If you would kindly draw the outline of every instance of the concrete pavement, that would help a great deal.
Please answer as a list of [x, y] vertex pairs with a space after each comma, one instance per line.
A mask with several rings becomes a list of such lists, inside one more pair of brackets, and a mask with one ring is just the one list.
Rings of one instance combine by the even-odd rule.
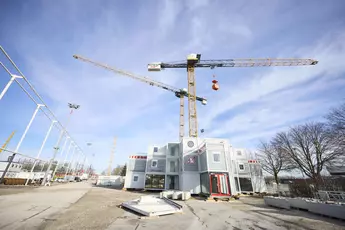
[[345, 223], [342, 221], [335, 220], [295, 210], [282, 210], [268, 207], [264, 205], [262, 199], [252, 198], [242, 198], [242, 200], [226, 202], [208, 202], [192, 199], [185, 202], [178, 201], [183, 207], [184, 213], [164, 216], [157, 218], [148, 218], [140, 219], [135, 215], [131, 213], [125, 212], [112, 223], [106, 230], [144, 230], [142, 229], [159, 230], [165, 229], [174, 230], [205, 230], [209, 229], [216, 230], [230, 229], [239, 230], [288, 230], [292, 229], [305, 230], [320, 230], [331, 229], [340, 230], [345, 229]]
[[91, 188], [91, 184], [84, 182], [80, 182], [78, 183], [71, 183], [48, 187], [42, 187], [30, 190], [24, 193], [15, 194], [0, 196], [0, 215], [1, 219], [0, 224], [0, 229], [38, 229], [41, 224], [46, 221], [49, 221], [49, 217], [66, 209], [71, 205], [76, 202]]
[[282, 210], [268, 207], [263, 203], [263, 199], [244, 197], [237, 201], [225, 202], [207, 202], [200, 200], [192, 199], [185, 202], [178, 201], [183, 207], [183, 214], [168, 215], [157, 218], [142, 218], [118, 207], [121, 203], [141, 196], [143, 193], [124, 191], [118, 189], [93, 187], [89, 184], [81, 182], [36, 189], [31, 192], [5, 196], [0, 196], [0, 229], [23, 229], [76, 230], [80, 229], [133, 230], [147, 229], [152, 230], [172, 229], [193, 230], [211, 229], [215, 230], [232, 229], [271, 230], [293, 229], [320, 230], [331, 229], [340, 230], [345, 228], [345, 222], [323, 217], [296, 210]]

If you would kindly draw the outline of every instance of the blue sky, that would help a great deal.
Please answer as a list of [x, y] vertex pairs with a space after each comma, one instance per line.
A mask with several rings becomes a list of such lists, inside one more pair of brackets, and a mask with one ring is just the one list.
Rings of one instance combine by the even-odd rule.
[[[286, 129], [290, 126], [310, 120], [320, 120], [330, 107], [335, 106], [344, 100], [345, 92], [345, 19], [344, 15], [345, 5], [343, 0], [325, 1], [211, 1], [207, 0], [171, 1], [75, 1], [12, 1], [6, 0], [1, 2], [0, 13], [0, 43], [40, 93], [61, 121], [65, 123], [69, 112], [66, 103], [73, 102], [82, 105], [73, 115], [68, 129], [78, 144], [89, 155], [96, 154], [91, 160], [98, 170], [106, 169], [114, 137], [118, 137], [114, 165], [126, 162], [128, 155], [138, 152], [145, 152], [149, 145], [167, 143], [178, 139], [179, 100], [170, 93], [106, 71], [73, 59], [72, 54], [78, 54], [164, 82], [179, 88], [187, 87], [186, 71], [169, 69], [158, 73], [149, 73], [146, 68], [148, 63], [156, 61], [173, 61], [184, 60], [189, 53], [201, 53], [204, 59], [267, 57], [286, 57], [311, 58], [319, 60], [318, 66], [299, 67], [241, 68], [197, 69], [197, 95], [208, 98], [208, 106], [198, 105], [199, 127], [205, 129], [204, 136], [228, 138], [234, 147], [255, 148], [259, 140], [268, 138], [278, 131]], [[13, 130], [17, 132], [10, 145], [13, 150], [36, 107], [14, 83], [0, 104], [0, 143], [4, 142]], [[40, 113], [34, 122], [20, 150], [32, 156], [36, 155], [50, 122]], [[52, 155], [52, 148], [58, 139], [58, 130], [53, 130], [42, 156], [46, 158]], [[10, 77], [0, 69], [0, 90], [4, 87]], [[220, 83], [220, 91], [211, 91], [213, 74]], [[0, 60], [10, 67], [3, 55]], [[90, 148], [85, 147], [88, 141], [94, 143]]]

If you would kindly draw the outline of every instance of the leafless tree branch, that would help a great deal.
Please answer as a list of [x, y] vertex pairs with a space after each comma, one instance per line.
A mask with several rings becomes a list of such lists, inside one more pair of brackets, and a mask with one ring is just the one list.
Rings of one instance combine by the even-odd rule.
[[278, 174], [282, 171], [287, 171], [293, 169], [292, 165], [289, 161], [286, 154], [283, 149], [279, 148], [279, 146], [273, 144], [268, 142], [261, 142], [258, 148], [259, 151], [258, 158], [260, 161], [262, 169], [268, 173], [274, 176], [276, 183], [279, 184]]
[[283, 149], [290, 158], [295, 166], [301, 170], [304, 174], [313, 179], [316, 180], [320, 178], [320, 174], [325, 165], [337, 157], [342, 153], [338, 150], [337, 143], [329, 136], [329, 131], [326, 124], [319, 122], [312, 122], [300, 125], [290, 128], [289, 132], [282, 132], [277, 134], [273, 139], [273, 143]]

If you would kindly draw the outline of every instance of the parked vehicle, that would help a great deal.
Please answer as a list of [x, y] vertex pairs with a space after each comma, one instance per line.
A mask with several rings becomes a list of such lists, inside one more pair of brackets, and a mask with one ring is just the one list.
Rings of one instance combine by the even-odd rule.
[[89, 175], [87, 173], [83, 173], [85, 174], [82, 174], [81, 179], [84, 180], [88, 180]]

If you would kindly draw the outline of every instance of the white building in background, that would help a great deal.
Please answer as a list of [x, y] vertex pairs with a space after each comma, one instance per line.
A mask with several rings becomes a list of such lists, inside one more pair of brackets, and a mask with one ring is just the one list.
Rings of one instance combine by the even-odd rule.
[[266, 188], [264, 179], [260, 165], [258, 161], [249, 158], [245, 150], [233, 148], [226, 139], [204, 138], [190, 138], [186, 137], [181, 143], [169, 143], [163, 147], [155, 146], [150, 147], [147, 154], [138, 154], [130, 156], [127, 168], [126, 177], [124, 187], [128, 189], [167, 190], [172, 189], [176, 190], [189, 191], [193, 194], [204, 194], [214, 196], [229, 196], [243, 192], [265, 192]]
[[[8, 170], [5, 176], [7, 178], [15, 178], [22, 170], [22, 164], [17, 162], [12, 162], [12, 163], [8, 169]], [[5, 170], [9, 162], [7, 161], [0, 161], [0, 178], [1, 176]]]

